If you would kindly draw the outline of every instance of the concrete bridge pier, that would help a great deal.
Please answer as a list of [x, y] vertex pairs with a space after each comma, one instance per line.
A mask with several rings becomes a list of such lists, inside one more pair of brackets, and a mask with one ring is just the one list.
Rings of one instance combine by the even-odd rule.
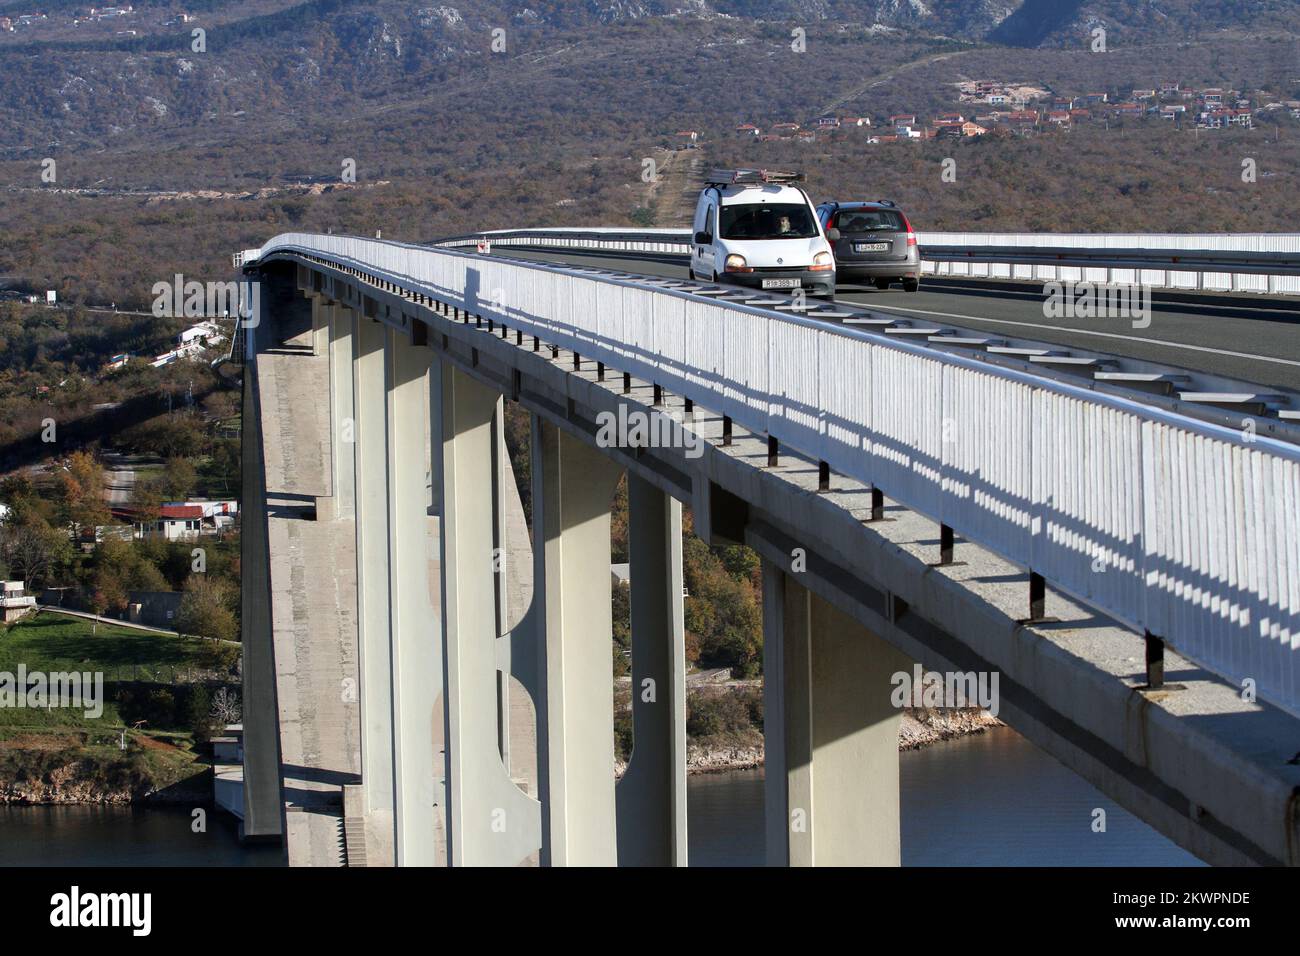
[[317, 497], [317, 518], [322, 520], [355, 518], [355, 426], [353, 368], [356, 318], [354, 312], [344, 305], [326, 300], [320, 307], [328, 335], [330, 426], [330, 495]]
[[[243, 500], [257, 505], [246, 509], [242, 520], [241, 561], [244, 576], [241, 591], [241, 610], [243, 653], [242, 686], [244, 724], [243, 813], [240, 836], [247, 839], [278, 839], [284, 835], [284, 808], [280, 774], [280, 744], [273, 628], [268, 521], [264, 506], [266, 499], [266, 478], [257, 369], [255, 327], [246, 327], [247, 354], [254, 357], [244, 367], [241, 451]], [[266, 301], [261, 301], [258, 309], [265, 309]]]
[[312, 291], [307, 293], [311, 303], [311, 312], [312, 332], [311, 339], [313, 355], [318, 356], [323, 356], [327, 354], [330, 340], [330, 307], [328, 298], [319, 292]]
[[503, 758], [501, 705], [499, 556], [498, 546], [501, 485], [500, 393], [445, 363], [438, 366], [439, 396], [433, 404], [441, 462], [443, 625], [445, 672], [446, 769], [449, 857], [452, 865], [516, 865], [542, 846], [541, 805], [513, 783]]
[[393, 695], [389, 605], [390, 595], [388, 477], [387, 333], [384, 326], [376, 321], [357, 316], [354, 368], [357, 593], [358, 597], [358, 656], [362, 775], [367, 817], [375, 834], [392, 833], [394, 806], [394, 744], [392, 703]]
[[532, 428], [532, 457], [534, 552], [534, 621], [542, 629], [545, 654], [544, 704], [538, 709], [539, 787], [543, 797], [543, 865], [615, 865], [617, 861], [611, 670], [611, 633], [610, 505], [622, 469], [612, 459], [559, 428], [534, 416]]
[[435, 781], [436, 709], [442, 686], [441, 629], [438, 612], [430, 594], [429, 567], [431, 552], [429, 494], [425, 479], [428, 415], [426, 403], [433, 350], [412, 345], [406, 335], [388, 328], [385, 343], [387, 399], [387, 463], [388, 487], [390, 644], [396, 865], [432, 866], [438, 863]]
[[900, 861], [898, 739], [902, 710], [891, 705], [891, 675], [909, 670], [911, 662], [896, 649], [767, 561], [763, 565], [764, 671], [767, 861], [772, 866], [853, 865], [898, 866]]
[[687, 866], [686, 791], [686, 719], [681, 504], [638, 475], [628, 473], [630, 593], [631, 597], [633, 750], [626, 770], [616, 787], [618, 865]]

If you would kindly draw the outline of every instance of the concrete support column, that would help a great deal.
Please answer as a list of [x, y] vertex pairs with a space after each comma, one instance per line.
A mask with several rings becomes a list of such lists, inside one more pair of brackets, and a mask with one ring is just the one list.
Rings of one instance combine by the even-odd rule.
[[244, 370], [241, 443], [243, 499], [245, 504], [241, 542], [241, 562], [244, 577], [241, 592], [243, 727], [243, 792], [244, 818], [241, 825], [241, 838], [266, 839], [282, 837], [284, 805], [281, 792], [279, 723], [274, 653], [265, 475], [254, 328], [247, 328], [247, 359]]
[[909, 669], [910, 661], [889, 644], [770, 564], [764, 563], [764, 668], [767, 856], [769, 865], [899, 865], [898, 735], [902, 713], [890, 703], [891, 675]]
[[627, 770], [616, 786], [618, 865], [687, 866], [685, 687], [681, 513], [681, 503], [631, 472], [628, 477], [630, 585], [631, 592], [633, 749]]
[[435, 805], [435, 709], [442, 686], [441, 625], [429, 592], [430, 533], [429, 494], [425, 483], [428, 373], [434, 355], [431, 349], [411, 345], [405, 336], [390, 329], [386, 330], [388, 495], [391, 639], [391, 671], [395, 790], [395, 859], [398, 866], [429, 866], [437, 864]]
[[353, 376], [355, 333], [355, 314], [345, 306], [335, 303], [320, 305], [328, 333], [331, 470], [329, 496], [317, 498], [317, 515], [319, 520], [338, 519], [351, 519], [355, 517], [355, 429]]
[[545, 650], [545, 734], [539, 725], [539, 765], [542, 777], [544, 845], [542, 862], [554, 865], [613, 865], [617, 862], [613, 751], [610, 549], [610, 504], [621, 470], [612, 460], [563, 431], [534, 417], [532, 435], [533, 516], [535, 575], [534, 607]]
[[389, 537], [386, 357], [384, 325], [358, 316], [354, 368], [356, 523], [358, 595], [358, 647], [362, 757], [362, 778], [368, 814], [392, 815], [394, 808], [393, 726], [389, 605]]
[[447, 812], [451, 865], [515, 865], [541, 846], [541, 805], [512, 783], [502, 758], [501, 738], [497, 556], [500, 462], [498, 428], [501, 394], [445, 363], [439, 368], [440, 394], [435, 418], [438, 423], [443, 517], [441, 526], [444, 628]]
[[327, 354], [330, 338], [329, 307], [324, 296], [319, 293], [309, 293], [311, 304], [312, 328], [312, 347], [314, 356], [323, 356]]

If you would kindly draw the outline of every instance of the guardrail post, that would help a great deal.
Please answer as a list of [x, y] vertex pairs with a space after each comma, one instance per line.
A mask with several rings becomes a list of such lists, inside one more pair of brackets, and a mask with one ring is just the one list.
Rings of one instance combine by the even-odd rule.
[[728, 416], [723, 415], [723, 430], [722, 443], [724, 447], [732, 445], [732, 419]]
[[767, 467], [771, 468], [779, 466], [779, 443], [777, 438], [770, 434], [767, 438]]
[[1160, 688], [1164, 683], [1164, 640], [1148, 631], [1144, 631], [1145, 653], [1146, 686], [1150, 689]]
[[950, 526], [940, 523], [940, 553], [939, 564], [940, 566], [953, 564], [954, 556], [954, 534], [953, 530]]
[[818, 465], [818, 492], [827, 492], [830, 488], [830, 467], [828, 462], [819, 460]]
[[884, 499], [883, 490], [878, 487], [873, 485], [871, 488], [870, 507], [870, 516], [869, 520], [873, 522], [883, 520], [884, 514]]
[[1029, 576], [1029, 615], [1025, 623], [1042, 621], [1045, 616], [1046, 582], [1044, 577], [1031, 570]]

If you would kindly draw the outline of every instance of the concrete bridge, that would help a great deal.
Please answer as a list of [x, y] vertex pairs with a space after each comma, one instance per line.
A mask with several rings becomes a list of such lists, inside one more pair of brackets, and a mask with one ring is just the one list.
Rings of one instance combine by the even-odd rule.
[[[706, 542], [748, 544], [763, 560], [767, 858], [774, 865], [899, 863], [898, 721], [890, 675], [912, 669], [1000, 674], [1001, 718], [1174, 841], [1211, 863], [1294, 864], [1299, 856], [1300, 453], [1291, 421], [1261, 409], [1257, 427], [1243, 428], [1232, 404], [1165, 402], [1134, 382], [1087, 383], [987, 341], [933, 342], [861, 307], [801, 304], [779, 295], [553, 263], [531, 263], [352, 237], [286, 234], [238, 258], [258, 284], [257, 312], [246, 328], [244, 508], [245, 834], [285, 839], [291, 864], [680, 865], [687, 863], [681, 537], [683, 504]], [[610, 503], [620, 476], [628, 475], [634, 746], [628, 771], [615, 783], [611, 681]], [[531, 537], [503, 440], [506, 399], [530, 413]], [[601, 424], [641, 412], [667, 440], [604, 441]]]

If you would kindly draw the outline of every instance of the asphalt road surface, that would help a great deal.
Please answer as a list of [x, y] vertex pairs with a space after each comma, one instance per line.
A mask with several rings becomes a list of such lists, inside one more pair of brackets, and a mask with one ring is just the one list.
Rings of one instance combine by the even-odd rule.
[[[1057, 318], [1045, 316], [1042, 284], [926, 277], [917, 293], [905, 293], [898, 284], [885, 291], [841, 284], [836, 300], [947, 328], [964, 329], [987, 336], [1002, 335], [1153, 362], [1239, 379], [1267, 387], [1300, 390], [1300, 297], [1154, 291], [1150, 324], [1137, 330], [1129, 318]], [[687, 278], [686, 265], [662, 261], [568, 253], [526, 252], [501, 248], [494, 255], [579, 264], [647, 275]]]

